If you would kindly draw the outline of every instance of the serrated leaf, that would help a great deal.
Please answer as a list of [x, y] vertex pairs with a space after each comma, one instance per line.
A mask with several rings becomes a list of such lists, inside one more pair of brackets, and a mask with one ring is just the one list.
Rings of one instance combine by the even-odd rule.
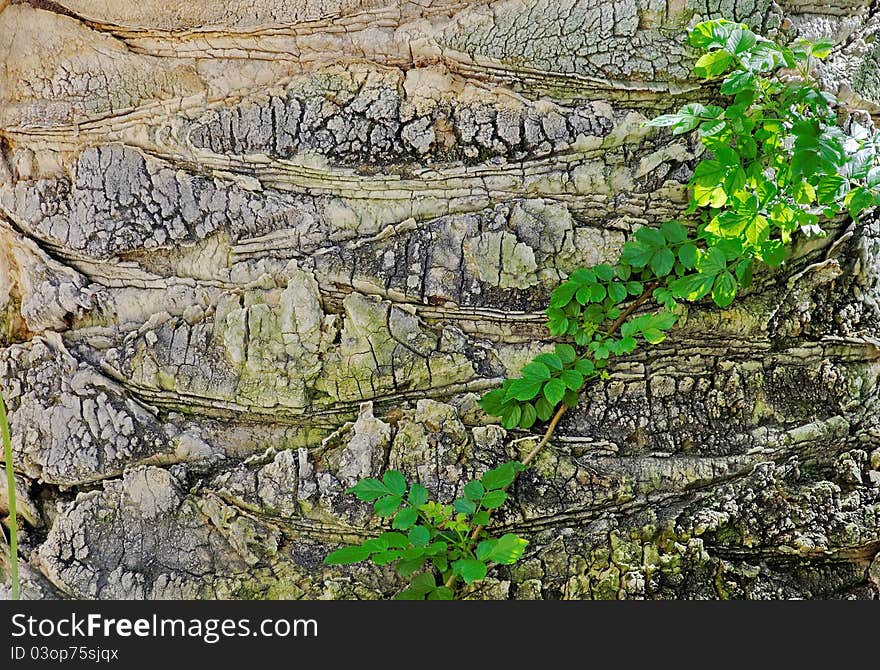
[[501, 418], [501, 425], [510, 430], [517, 427], [519, 424], [520, 417], [522, 416], [522, 410], [519, 405], [514, 405], [505, 411]]
[[490, 510], [495, 509], [502, 506], [507, 499], [507, 494], [502, 490], [494, 490], [488, 492], [482, 501], [482, 504], [485, 509]]
[[647, 246], [632, 240], [625, 243], [622, 249], [621, 256], [621, 260], [626, 263], [637, 269], [645, 267], [649, 262], [654, 252], [653, 247]]
[[436, 588], [436, 589], [429, 593], [427, 599], [430, 600], [454, 600], [454, 593], [452, 589], [443, 585]]
[[418, 483], [413, 483], [410, 488], [408, 499], [414, 506], [418, 507], [426, 503], [428, 499], [428, 490], [422, 485]]
[[525, 403], [521, 405], [521, 415], [519, 423], [519, 428], [528, 429], [532, 427], [536, 421], [537, 415], [534, 405], [530, 403]]
[[391, 531], [381, 533], [379, 539], [389, 548], [404, 548], [408, 546], [408, 538], [402, 533]]
[[370, 555], [371, 551], [361, 545], [354, 545], [341, 548], [331, 553], [323, 559], [323, 563], [329, 565], [341, 565], [357, 563], [367, 559]]
[[579, 285], [572, 282], [566, 282], [557, 287], [551, 294], [550, 303], [550, 307], [562, 307], [569, 303], [579, 287]]
[[608, 295], [615, 303], [619, 303], [626, 299], [627, 295], [626, 287], [621, 282], [612, 282], [607, 286]]
[[614, 270], [610, 265], [606, 264], [599, 264], [592, 268], [597, 277], [603, 281], [607, 282], [612, 280], [614, 275]]
[[404, 475], [398, 471], [392, 470], [384, 473], [383, 478], [383, 482], [390, 492], [401, 497], [407, 491], [407, 485]]
[[712, 292], [712, 297], [715, 303], [720, 307], [726, 307], [730, 305], [736, 297], [737, 287], [737, 282], [734, 276], [729, 272], [722, 272], [715, 280]]
[[756, 35], [749, 30], [742, 28], [734, 28], [726, 41], [724, 49], [731, 55], [741, 55], [753, 47], [757, 41]]
[[578, 391], [581, 387], [583, 385], [584, 379], [583, 375], [574, 369], [564, 370], [559, 376], [559, 379], [563, 381], [566, 387], [574, 391]]
[[465, 498], [457, 498], [453, 504], [453, 509], [457, 512], [468, 515], [473, 514], [476, 509], [476, 504], [472, 501]]
[[401, 560], [396, 564], [395, 569], [400, 576], [404, 577], [408, 577], [421, 568], [425, 561], [424, 555], [419, 557], [410, 559], [405, 559]]
[[497, 467], [489, 470], [482, 475], [480, 480], [484, 486], [488, 491], [503, 489], [511, 484], [516, 477], [517, 469], [513, 462], [507, 462]]
[[563, 364], [570, 364], [578, 357], [575, 350], [570, 344], [557, 344], [555, 347], [555, 352]]
[[697, 300], [707, 295], [712, 289], [716, 275], [712, 274], [698, 273], [694, 273], [675, 280], [669, 284], [670, 290], [675, 297], [691, 301]]
[[474, 502], [479, 502], [485, 493], [485, 488], [479, 480], [473, 480], [464, 485], [463, 492], [466, 498]]
[[508, 533], [499, 538], [491, 548], [486, 559], [503, 565], [509, 565], [514, 563], [522, 557], [528, 542], [522, 538], [514, 534]]
[[670, 273], [675, 263], [675, 256], [669, 248], [664, 248], [657, 251], [652, 258], [650, 263], [650, 267], [653, 273], [658, 277], [663, 277]]
[[528, 401], [540, 394], [544, 381], [540, 380], [536, 380], [523, 378], [512, 379], [507, 392], [507, 399], [515, 399], [519, 401]]
[[417, 547], [425, 547], [430, 539], [430, 531], [424, 526], [418, 525], [411, 528], [408, 534], [408, 538], [413, 545]]
[[398, 550], [387, 550], [385, 551], [381, 551], [372, 556], [372, 560], [375, 564], [380, 566], [388, 564], [397, 560], [402, 556], [402, 552]]
[[535, 361], [545, 364], [552, 370], [559, 370], [563, 369], [563, 364], [560, 358], [556, 354], [548, 353], [542, 353], [535, 357]]
[[488, 414], [492, 416], [501, 416], [505, 405], [506, 389], [503, 387], [488, 392], [482, 396], [478, 403], [481, 408]]
[[532, 381], [545, 381], [551, 377], [550, 369], [544, 363], [533, 361], [522, 368], [520, 373], [523, 378]]
[[720, 91], [722, 94], [731, 95], [741, 92], [750, 88], [754, 85], [756, 80], [755, 76], [752, 72], [744, 71], [734, 71], [725, 78], [721, 86]]
[[405, 507], [398, 512], [395, 516], [391, 527], [400, 530], [408, 530], [418, 519], [418, 515], [417, 510], [411, 507]]
[[487, 525], [490, 520], [490, 514], [486, 511], [482, 511], [475, 513], [472, 517], [472, 523], [475, 525]]
[[661, 248], [666, 246], [666, 240], [662, 233], [657, 229], [645, 226], [644, 226], [637, 229], [634, 234], [635, 239], [644, 246], [653, 248], [654, 249]]
[[391, 516], [396, 512], [402, 501], [401, 496], [395, 495], [387, 495], [374, 501], [374, 511], [378, 516], [385, 517]]
[[699, 269], [702, 274], [712, 275], [716, 275], [726, 269], [727, 262], [727, 258], [724, 252], [716, 246], [709, 249], [707, 254], [705, 254], [700, 258]]
[[487, 573], [487, 567], [484, 562], [476, 559], [461, 559], [452, 564], [454, 573], [460, 576], [468, 585], [485, 578]]
[[564, 382], [558, 378], [554, 378], [545, 383], [543, 387], [543, 393], [548, 402], [555, 406], [562, 400], [566, 387]]
[[361, 479], [357, 484], [347, 489], [346, 493], [353, 494], [363, 501], [367, 502], [371, 502], [376, 499], [389, 493], [387, 486], [382, 482], [377, 479], [371, 478]]
[[710, 78], [724, 73], [728, 68], [732, 60], [730, 54], [722, 50], [718, 50], [705, 54], [699, 58], [695, 64], [693, 70], [696, 75], [705, 78]]
[[678, 251], [678, 256], [682, 266], [689, 270], [695, 267], [698, 256], [698, 249], [694, 244], [688, 243], [681, 246]]

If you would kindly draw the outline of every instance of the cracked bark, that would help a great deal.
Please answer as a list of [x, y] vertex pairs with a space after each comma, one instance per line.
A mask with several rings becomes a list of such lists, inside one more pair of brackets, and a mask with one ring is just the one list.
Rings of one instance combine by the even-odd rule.
[[[21, 513], [24, 592], [30, 598], [372, 598], [389, 596], [400, 586], [390, 569], [322, 567], [321, 558], [339, 543], [377, 531], [368, 509], [343, 493], [356, 480], [395, 467], [447, 500], [468, 477], [531, 450], [540, 433], [506, 432], [477, 408], [476, 397], [548, 345], [540, 311], [555, 283], [575, 267], [613, 259], [631, 231], [681, 213], [698, 146], [643, 129], [645, 117], [712, 92], [690, 78], [684, 29], [691, 21], [723, 14], [782, 38], [831, 36], [838, 45], [820, 76], [851, 107], [880, 111], [880, 59], [874, 45], [880, 17], [868, 2], [667, 2], [506, 0], [498, 2], [191, 2], [171, 16], [154, 2], [0, 2], [0, 327], [0, 381], [9, 408]], [[757, 275], [754, 287], [730, 310], [693, 307], [669, 341], [620, 361], [565, 417], [497, 522], [531, 540], [525, 561], [496, 572], [470, 596], [486, 598], [877, 598], [880, 591], [880, 219], [856, 225], [839, 220], [827, 239], [802, 245], [786, 268]]]

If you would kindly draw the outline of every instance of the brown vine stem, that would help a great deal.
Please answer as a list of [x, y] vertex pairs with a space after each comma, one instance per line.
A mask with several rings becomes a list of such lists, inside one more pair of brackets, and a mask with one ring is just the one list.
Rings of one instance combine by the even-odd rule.
[[[557, 410], [551, 420], [542, 438], [538, 443], [526, 456], [521, 462], [526, 468], [535, 459], [550, 440], [558, 424], [565, 412], [570, 408], [563, 403]], [[649, 299], [654, 289], [659, 286], [659, 281], [648, 284], [642, 294], [626, 308], [612, 324], [608, 331], [608, 336], [613, 335], [630, 315]], [[481, 525], [476, 527], [470, 537], [470, 545], [475, 542], [485, 527]], [[453, 574], [446, 580], [445, 586], [450, 588], [455, 584], [457, 577]]]

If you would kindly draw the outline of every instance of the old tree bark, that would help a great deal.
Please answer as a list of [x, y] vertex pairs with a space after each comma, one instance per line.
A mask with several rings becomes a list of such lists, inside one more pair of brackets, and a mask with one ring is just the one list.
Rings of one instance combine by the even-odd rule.
[[[692, 80], [684, 30], [698, 20], [725, 15], [778, 38], [831, 36], [838, 45], [819, 75], [850, 107], [880, 111], [880, 10], [864, 1], [615, 0], [169, 1], [0, 2], [0, 331], [0, 383], [10, 411], [21, 523], [24, 594], [31, 598], [387, 598], [401, 586], [390, 569], [322, 567], [326, 552], [375, 530], [368, 508], [343, 492], [359, 478], [396, 467], [448, 500], [463, 480], [534, 445], [534, 434], [504, 431], [479, 410], [474, 400], [547, 344], [541, 311], [551, 288], [575, 266], [612, 260], [635, 227], [659, 223], [683, 210], [696, 144], [641, 127], [644, 118], [714, 93]], [[803, 244], [782, 270], [762, 273], [748, 294], [727, 311], [695, 305], [668, 341], [617, 363], [609, 380], [592, 386], [517, 488], [499, 522], [531, 540], [524, 561], [496, 573], [470, 595], [482, 598], [877, 598], [880, 587], [880, 221], [838, 221], [826, 239]]]

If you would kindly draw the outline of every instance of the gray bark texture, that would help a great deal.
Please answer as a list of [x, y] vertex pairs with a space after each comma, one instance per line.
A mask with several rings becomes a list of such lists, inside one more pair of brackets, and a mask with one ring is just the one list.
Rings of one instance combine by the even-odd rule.
[[[717, 93], [693, 79], [685, 29], [701, 19], [724, 16], [777, 39], [830, 37], [838, 44], [819, 72], [824, 85], [854, 109], [880, 112], [880, 9], [864, 1], [672, 0], [296, 0], [138, 0], [0, 1], [0, 382], [10, 412], [20, 515], [23, 588], [27, 598], [389, 598], [403, 585], [390, 568], [322, 566], [328, 551], [379, 530], [369, 508], [344, 492], [359, 479], [397, 468], [447, 501], [474, 475], [529, 450], [541, 432], [505, 431], [476, 406], [477, 397], [549, 345], [541, 314], [551, 289], [575, 267], [612, 260], [633, 230], [681, 214], [699, 145], [643, 126], [644, 119]], [[530, 540], [524, 561], [494, 572], [466, 596], [491, 599], [830, 598], [877, 599], [880, 584], [880, 218], [835, 222], [828, 237], [802, 244], [782, 269], [758, 273], [754, 286], [728, 310], [694, 305], [668, 340], [615, 363], [610, 379], [591, 385], [532, 468], [522, 475], [496, 524]]]

